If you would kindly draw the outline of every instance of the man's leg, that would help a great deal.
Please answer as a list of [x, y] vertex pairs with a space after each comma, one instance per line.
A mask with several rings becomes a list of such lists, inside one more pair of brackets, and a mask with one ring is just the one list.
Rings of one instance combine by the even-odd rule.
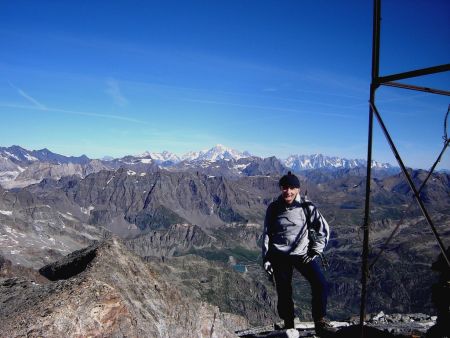
[[303, 264], [300, 259], [295, 259], [295, 266], [302, 275], [307, 279], [311, 286], [312, 294], [312, 316], [315, 322], [322, 320], [326, 316], [326, 312], [328, 292], [328, 284], [321, 270], [319, 263], [317, 263], [317, 257], [316, 259], [307, 264]]
[[277, 307], [279, 316], [284, 320], [285, 324], [285, 328], [294, 328], [294, 305], [292, 297], [292, 281], [293, 267], [291, 264], [289, 257], [279, 257], [273, 261], [274, 276], [275, 280], [278, 299]]

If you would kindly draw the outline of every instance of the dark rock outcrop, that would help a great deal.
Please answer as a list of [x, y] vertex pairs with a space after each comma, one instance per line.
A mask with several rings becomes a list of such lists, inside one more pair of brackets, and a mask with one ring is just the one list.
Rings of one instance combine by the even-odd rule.
[[96, 256], [96, 254], [100, 244], [95, 242], [94, 244], [84, 249], [76, 251], [66, 256], [62, 259], [58, 261], [51, 264], [45, 266], [39, 269], [39, 273], [44, 276], [51, 281], [55, 281], [59, 280], [68, 279], [84, 271]]

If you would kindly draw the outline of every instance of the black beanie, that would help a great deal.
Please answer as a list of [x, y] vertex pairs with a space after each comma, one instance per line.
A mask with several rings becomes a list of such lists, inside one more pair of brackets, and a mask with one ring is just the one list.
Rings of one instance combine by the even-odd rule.
[[289, 171], [288, 174], [283, 176], [279, 181], [280, 188], [281, 187], [283, 187], [288, 186], [286, 187], [300, 188], [300, 182], [298, 178], [293, 174]]

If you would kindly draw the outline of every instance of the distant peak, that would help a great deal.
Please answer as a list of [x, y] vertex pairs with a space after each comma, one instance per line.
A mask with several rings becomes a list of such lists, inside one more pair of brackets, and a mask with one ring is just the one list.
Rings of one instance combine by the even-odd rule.
[[216, 144], [216, 145], [209, 150], [209, 151], [213, 150], [218, 151], [226, 151], [231, 150], [230, 148], [225, 146], [221, 144]]
[[[347, 168], [366, 167], [366, 161], [361, 159], [349, 159], [333, 156], [329, 156], [321, 154], [313, 154], [311, 155], [291, 155], [282, 162], [285, 166], [294, 170], [314, 169], [325, 168], [333, 169], [340, 168]], [[392, 168], [392, 166], [387, 163], [380, 163], [372, 160], [372, 167], [377, 168]]]
[[214, 162], [218, 160], [237, 160], [244, 157], [248, 157], [248, 155], [243, 153], [239, 151], [225, 146], [221, 144], [217, 144], [208, 150], [204, 150], [197, 152], [190, 152], [182, 156], [183, 160], [194, 161], [207, 161]]

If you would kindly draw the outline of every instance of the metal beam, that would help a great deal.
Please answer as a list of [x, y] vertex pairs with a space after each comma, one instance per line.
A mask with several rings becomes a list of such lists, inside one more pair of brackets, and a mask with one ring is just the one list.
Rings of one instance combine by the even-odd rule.
[[369, 272], [368, 266], [369, 262], [368, 258], [369, 254], [369, 234], [370, 198], [371, 177], [372, 155], [373, 127], [373, 118], [374, 114], [372, 105], [375, 101], [375, 93], [378, 86], [376, 82], [379, 76], [380, 37], [381, 13], [381, 0], [374, 0], [373, 19], [372, 69], [371, 76], [370, 97], [369, 120], [367, 159], [366, 189], [364, 223], [363, 228], [364, 234], [362, 256], [362, 274], [361, 281], [362, 285], [361, 294], [360, 319], [360, 337], [364, 338], [364, 323], [366, 312], [367, 290], [367, 283]]
[[384, 83], [394, 81], [416, 77], [420, 76], [433, 74], [443, 72], [450, 71], [450, 64], [445, 64], [443, 65], [435, 66], [422, 69], [415, 70], [396, 74], [380, 77], [377, 80], [377, 84], [380, 85]]
[[388, 86], [406, 89], [417, 91], [420, 91], [429, 93], [441, 95], [450, 96], [450, 91], [443, 90], [426, 87], [422, 87], [418, 86], [405, 84], [396, 82], [388, 82], [381, 84], [384, 86]]

